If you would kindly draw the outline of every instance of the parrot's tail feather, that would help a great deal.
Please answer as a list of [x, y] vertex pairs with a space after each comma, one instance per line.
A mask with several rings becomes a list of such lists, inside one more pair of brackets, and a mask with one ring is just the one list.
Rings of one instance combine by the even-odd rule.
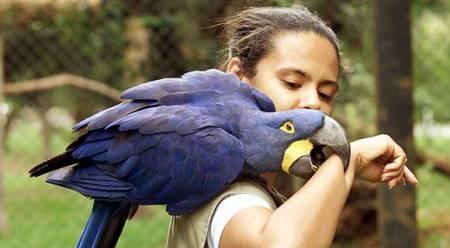
[[[99, 242], [98, 248], [107, 248], [114, 247], [118, 241], [126, 221], [129, 216], [132, 209], [133, 204], [127, 203], [120, 206], [109, 221], [107, 227], [102, 236]], [[138, 206], [134, 204], [136, 207]]]
[[94, 165], [82, 162], [76, 166], [63, 168], [50, 173], [46, 181], [49, 183], [71, 189], [91, 198], [98, 200], [110, 201], [120, 201], [126, 198], [129, 192], [135, 189], [131, 183], [109, 175], [99, 169]]
[[29, 172], [30, 177], [36, 177], [57, 169], [65, 167], [74, 164], [78, 162], [78, 160], [73, 158], [71, 154], [72, 154], [72, 150], [69, 150], [48, 160], [32, 168]]
[[114, 248], [119, 238], [131, 209], [136, 205], [128, 202], [113, 202], [101, 201], [95, 200], [91, 215], [82, 233], [79, 241], [76, 247], [79, 248]]

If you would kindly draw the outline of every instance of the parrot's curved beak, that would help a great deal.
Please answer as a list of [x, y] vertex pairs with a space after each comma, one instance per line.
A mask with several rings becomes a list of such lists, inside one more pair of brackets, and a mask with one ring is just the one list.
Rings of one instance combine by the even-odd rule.
[[324, 125], [312, 136], [308, 140], [304, 140], [293, 142], [286, 150], [282, 166], [284, 171], [297, 176], [308, 179], [313, 175], [324, 161], [333, 153], [337, 154], [341, 158], [345, 171], [350, 161], [350, 144], [347, 138], [344, 130], [340, 124], [333, 119], [325, 115]]

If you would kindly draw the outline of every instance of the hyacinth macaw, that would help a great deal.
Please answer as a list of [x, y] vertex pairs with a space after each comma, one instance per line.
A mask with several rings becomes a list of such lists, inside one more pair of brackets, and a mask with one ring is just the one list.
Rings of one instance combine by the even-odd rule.
[[338, 154], [346, 169], [350, 155], [349, 143], [341, 126], [335, 121], [319, 111], [303, 109], [277, 112], [271, 100], [261, 92], [242, 82], [235, 75], [215, 70], [188, 72], [180, 78], [167, 78], [139, 85], [125, 91], [121, 97], [126, 101], [96, 114], [74, 125], [75, 132], [85, 128], [85, 133], [67, 147], [65, 152], [30, 169], [30, 176], [34, 177], [53, 171], [48, 177], [47, 182], [68, 188], [94, 199], [93, 210], [79, 241], [77, 247], [114, 247], [120, 235], [126, 219], [134, 214], [139, 204], [165, 204], [170, 215], [180, 215], [194, 210], [223, 191], [242, 174], [258, 175], [265, 172], [282, 171], [306, 178], [310, 177], [331, 151]]

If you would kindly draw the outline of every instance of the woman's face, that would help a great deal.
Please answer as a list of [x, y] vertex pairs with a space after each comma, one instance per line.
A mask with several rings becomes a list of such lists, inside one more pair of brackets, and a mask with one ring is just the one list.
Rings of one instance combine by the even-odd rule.
[[329, 115], [332, 111], [334, 98], [339, 88], [337, 83], [339, 67], [338, 58], [334, 46], [327, 39], [312, 32], [284, 32], [275, 36], [273, 40], [273, 47], [265, 57], [261, 59], [256, 68], [256, 75], [251, 78], [242, 77], [241, 79], [263, 92], [271, 98], [275, 105], [277, 111], [281, 111], [302, 108], [320, 110]]

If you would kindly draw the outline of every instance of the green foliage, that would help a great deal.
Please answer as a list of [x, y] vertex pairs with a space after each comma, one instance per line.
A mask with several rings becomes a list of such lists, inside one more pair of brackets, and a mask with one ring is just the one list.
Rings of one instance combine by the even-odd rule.
[[[44, 151], [41, 128], [36, 121], [31, 118], [27, 119], [17, 119], [14, 124], [13, 129], [8, 135], [6, 142], [6, 149], [7, 154], [6, 159], [6, 164], [25, 164], [30, 167], [33, 164], [46, 159], [43, 157]], [[51, 134], [51, 146], [50, 151], [54, 154], [62, 152], [69, 142], [74, 139], [77, 135], [68, 130], [54, 129]]]
[[[5, 73], [6, 81], [11, 82], [42, 77], [60, 73], [71, 73], [104, 82], [115, 88], [127, 88], [122, 79], [123, 69], [122, 54], [126, 44], [123, 35], [124, 31], [123, 18], [123, 5], [121, 1], [114, 0], [98, 10], [88, 9], [64, 9], [57, 11], [49, 9], [39, 9], [35, 14], [29, 14], [31, 19], [19, 24], [20, 18], [28, 19], [19, 11], [12, 9], [6, 13], [7, 18], [0, 20], [5, 39]], [[111, 102], [95, 94], [77, 91], [72, 88], [64, 88], [44, 93], [15, 96], [13, 101], [17, 107], [21, 105], [39, 105], [45, 100], [46, 104], [63, 106], [72, 111], [86, 115], [91, 111], [75, 103], [82, 103], [88, 106], [111, 105]]]
[[[450, 200], [448, 196], [450, 192], [450, 180], [447, 176], [435, 171], [431, 165], [432, 164], [426, 164], [417, 170], [417, 174], [420, 182], [420, 187], [418, 187], [418, 197], [417, 202], [419, 209], [419, 216], [424, 218], [418, 218], [422, 221], [419, 221], [419, 227], [426, 228], [432, 225], [439, 225], [440, 219], [436, 218], [429, 218], [433, 213], [444, 214], [444, 213], [448, 214], [450, 209]], [[448, 216], [449, 221], [450, 220], [450, 216]]]
[[[3, 14], [0, 25], [6, 39], [6, 81], [14, 81], [39, 77], [62, 72], [68, 72], [105, 82], [116, 88], [123, 89], [129, 87], [131, 82], [123, 80], [127, 70], [124, 63], [124, 51], [130, 43], [126, 38], [126, 22], [132, 16], [138, 16], [151, 35], [149, 39], [150, 48], [147, 55], [149, 59], [141, 69], [141, 73], [146, 80], [179, 75], [186, 71], [213, 67], [216, 63], [220, 46], [216, 36], [220, 35], [221, 27], [213, 27], [223, 16], [224, 12], [241, 9], [246, 4], [228, 4], [218, 1], [191, 0], [180, 2], [169, 1], [156, 3], [151, 1], [127, 2], [116, 0], [104, 1], [99, 8], [80, 8], [57, 11], [49, 9], [42, 9], [36, 14], [24, 14], [18, 9], [13, 9]], [[372, 99], [374, 95], [373, 60], [373, 21], [370, 3], [356, 0], [326, 1], [266, 0], [254, 3], [259, 6], [264, 5], [290, 6], [296, 3], [304, 4], [323, 17], [335, 28], [341, 40], [343, 59], [346, 71], [342, 73], [341, 81], [343, 85], [338, 103], [342, 106], [335, 112], [349, 120], [351, 128], [364, 123], [373, 123], [375, 116], [373, 108], [363, 108], [376, 105]], [[448, 67], [450, 50], [448, 45], [450, 14], [448, 1], [438, 0], [414, 0], [412, 4], [412, 31], [414, 56], [415, 108], [415, 115], [420, 121], [423, 109], [432, 109], [437, 120], [442, 121], [450, 121], [450, 112], [446, 110], [450, 102], [446, 95], [450, 88]], [[54, 105], [65, 106], [82, 117], [112, 103], [97, 95], [71, 89], [61, 89], [47, 93], [40, 93], [39, 96]], [[15, 97], [15, 103], [25, 102], [39, 105], [35, 96]], [[355, 131], [355, 137], [360, 135], [360, 131]]]
[[[344, 53], [343, 61], [344, 71], [340, 81], [340, 91], [336, 99], [334, 114], [336, 118], [345, 125], [352, 139], [363, 137], [375, 133], [375, 113], [376, 115], [375, 100], [374, 77], [368, 70], [367, 66], [362, 58], [357, 56], [350, 60], [348, 57], [351, 56]], [[347, 51], [345, 42], [343, 45], [342, 51]]]
[[[6, 71], [8, 81], [14, 81], [39, 77], [62, 72], [70, 72], [102, 81], [109, 82], [114, 86], [118, 86], [120, 81], [112, 72], [120, 72], [122, 68], [122, 61], [116, 57], [120, 57], [125, 43], [123, 39], [123, 16], [119, 13], [124, 10], [119, 1], [111, 1], [105, 7], [95, 11], [90, 9], [82, 10], [64, 9], [57, 12], [51, 12], [45, 9], [41, 9], [35, 14], [36, 18], [21, 26], [14, 22], [2, 24], [9, 28], [4, 30], [7, 47], [15, 45], [15, 51], [6, 51], [6, 65], [11, 67]], [[18, 19], [19, 12], [13, 12], [14, 20]], [[113, 17], [117, 21], [110, 21]]]
[[[341, 95], [338, 99], [338, 107], [335, 112], [349, 123], [350, 130], [362, 123], [374, 123], [375, 117], [375, 103], [373, 98], [375, 90], [374, 67], [374, 50], [373, 35], [374, 25], [372, 13], [373, 3], [354, 0], [346, 0], [344, 1], [303, 1], [311, 9], [319, 11], [319, 15], [332, 20], [332, 26], [336, 27], [338, 36], [341, 41], [344, 72], [341, 78]], [[449, 1], [437, 0], [417, 0], [412, 2], [411, 11], [413, 66], [414, 97], [415, 101], [414, 112], [417, 121], [421, 121], [423, 111], [432, 110], [437, 121], [450, 121], [450, 113], [447, 108], [450, 104], [450, 100], [447, 96], [447, 92], [450, 92], [450, 73], [448, 69], [450, 65], [449, 55], [450, 51], [449, 41], [450, 33], [450, 5]], [[358, 137], [360, 133], [357, 129], [353, 136]], [[369, 108], [362, 109], [357, 105], [362, 105]], [[373, 132], [375, 128], [371, 127], [369, 133]], [[347, 110], [355, 108], [359, 110]]]
[[[422, 247], [450, 247], [450, 240], [448, 236], [448, 228], [450, 224], [450, 199], [448, 196], [450, 193], [450, 181], [448, 176], [434, 170], [431, 164], [427, 163], [416, 170], [420, 185], [417, 188], [417, 212], [419, 235], [419, 240]], [[448, 157], [450, 153], [450, 138], [418, 138], [416, 141], [416, 146], [418, 150], [425, 149]]]
[[363, 137], [376, 133], [375, 120], [376, 116], [375, 99], [375, 79], [373, 73], [373, 35], [370, 31], [372, 26], [372, 16], [370, 4], [359, 1], [349, 0], [335, 4], [337, 13], [335, 22], [341, 23], [341, 27], [337, 34], [340, 39], [341, 51], [341, 60], [340, 91], [336, 99], [334, 114], [335, 117], [344, 123], [352, 139]]
[[[413, 35], [414, 41], [413, 46], [415, 54], [414, 61], [415, 99], [416, 105], [416, 112], [421, 118], [421, 111], [428, 109], [432, 110], [437, 121], [450, 121], [450, 112], [447, 110], [450, 105], [450, 98], [448, 98], [448, 92], [450, 92], [450, 72], [448, 69], [450, 65], [449, 57], [450, 53], [449, 36], [450, 38], [450, 12], [444, 12], [440, 9], [426, 9], [417, 13], [414, 19]], [[449, 3], [446, 10], [450, 10]]]

